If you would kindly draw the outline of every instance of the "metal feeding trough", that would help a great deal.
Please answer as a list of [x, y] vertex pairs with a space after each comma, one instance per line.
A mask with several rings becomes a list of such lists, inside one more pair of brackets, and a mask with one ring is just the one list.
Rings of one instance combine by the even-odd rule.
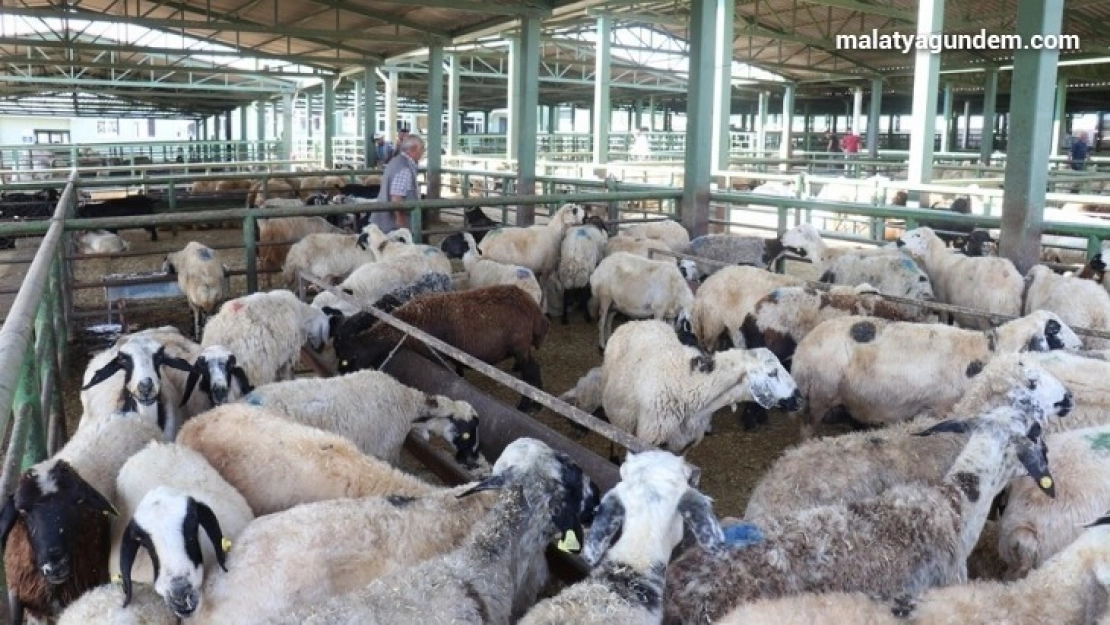
[[[106, 275], [104, 281], [104, 291], [108, 315], [108, 323], [112, 323], [113, 313], [118, 314], [118, 322], [126, 331], [127, 325], [125, 318], [127, 302], [134, 301], [185, 297], [178, 285], [177, 277], [161, 271], [144, 273], [116, 274]], [[223, 279], [224, 292], [230, 292], [230, 278], [225, 275]]]

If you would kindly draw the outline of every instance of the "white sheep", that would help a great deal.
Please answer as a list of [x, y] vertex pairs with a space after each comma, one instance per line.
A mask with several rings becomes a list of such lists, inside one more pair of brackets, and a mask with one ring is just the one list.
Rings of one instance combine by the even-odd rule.
[[354, 442], [362, 452], [396, 465], [400, 462], [401, 448], [410, 430], [427, 439], [433, 431], [447, 441], [457, 450], [456, 461], [469, 466], [478, 459], [478, 416], [470, 404], [440, 395], [431, 395], [404, 385], [385, 373], [372, 370], [365, 370], [327, 379], [302, 379], [265, 385], [256, 389], [244, 399], [246, 403], [261, 407], [299, 423], [344, 436]]
[[687, 280], [695, 271], [691, 260], [677, 264], [672, 260], [650, 260], [628, 253], [618, 253], [603, 259], [589, 279], [592, 295], [598, 302], [599, 347], [605, 349], [613, 318], [618, 311], [632, 318], [651, 318], [675, 322], [683, 311], [687, 311], [695, 299]]
[[710, 276], [702, 283], [690, 308], [690, 322], [700, 344], [707, 349], [717, 349], [726, 339], [728, 347], [745, 347], [741, 330], [744, 322], [760, 300], [779, 287], [805, 286], [803, 280], [793, 276], [774, 273], [756, 267], [738, 266], [724, 268]]
[[463, 237], [468, 246], [468, 250], [463, 256], [462, 261], [468, 276], [468, 288], [477, 288], [504, 284], [516, 286], [531, 296], [542, 309], [544, 305], [544, 293], [535, 275], [530, 269], [520, 266], [507, 264], [483, 258], [473, 237], [469, 232], [464, 232]]
[[125, 599], [122, 587], [117, 582], [99, 586], [87, 592], [64, 610], [58, 618], [57, 625], [179, 625], [179, 619], [166, 605], [164, 601], [153, 589], [150, 585], [140, 584], [133, 587], [131, 599], [127, 606], [123, 607]]
[[[1022, 315], [1022, 302], [1024, 283], [1020, 274], [1009, 259], [996, 257], [972, 257], [950, 251], [929, 227], [922, 227], [907, 232], [897, 240], [898, 246], [921, 259], [933, 285], [935, 295], [939, 301], [956, 306], [973, 308], [1001, 315], [1018, 316]], [[952, 313], [953, 319], [961, 326], [984, 330], [996, 325], [987, 318]]]
[[574, 204], [568, 204], [559, 208], [551, 217], [547, 224], [524, 227], [504, 227], [489, 231], [480, 243], [479, 248], [483, 256], [488, 260], [526, 267], [539, 278], [546, 279], [557, 268], [561, 243], [566, 231], [571, 227], [582, 223], [586, 214], [582, 207]]
[[800, 416], [803, 438], [810, 438], [815, 427], [833, 408], [842, 407], [857, 421], [868, 424], [886, 424], [910, 418], [927, 410], [943, 413], [954, 405], [970, 385], [972, 378], [995, 354], [1077, 347], [1080, 339], [1054, 313], [1038, 311], [1030, 315], [1011, 321], [985, 333], [939, 324], [919, 324], [853, 316], [837, 318], [821, 323], [799, 343], [795, 352], [791, 371], [807, 403]]
[[630, 253], [647, 258], [659, 259], [662, 255], [652, 254], [653, 249], [668, 252], [674, 251], [667, 244], [660, 240], [649, 238], [636, 238], [623, 233], [607, 238], [603, 253], [607, 257], [620, 252]]
[[[886, 599], [919, 592], [929, 587], [965, 582], [968, 556], [976, 545], [996, 495], [1015, 477], [1027, 474], [1051, 497], [1055, 483], [1049, 471], [1046, 447], [1042, 438], [1045, 416], [1006, 405], [971, 422], [946, 422], [929, 429], [929, 434], [972, 427], [968, 442], [939, 484], [915, 484], [891, 487], [878, 496], [841, 505], [820, 506], [769, 521], [759, 527], [765, 539], [744, 548], [711, 552], [695, 547], [680, 555], [668, 568], [665, 609], [669, 619], [688, 623], [719, 619], [739, 604], [804, 592], [866, 592]], [[1058, 394], [1067, 392], [1056, 380]]]
[[351, 303], [348, 299], [325, 290], [315, 295], [311, 303], [312, 306], [326, 312], [326, 308], [336, 311], [344, 317], [352, 316], [363, 310], [356, 304]]
[[574, 387], [560, 395], [559, 399], [568, 403], [586, 412], [593, 412], [602, 406], [602, 367], [598, 366], [591, 369], [585, 375], [580, 378]]
[[130, 246], [128, 242], [117, 234], [103, 230], [84, 232], [76, 238], [79, 254], [117, 254], [129, 250]]
[[293, 293], [285, 290], [276, 290], [269, 292], [259, 292], [226, 302], [217, 314], [209, 319], [201, 342], [201, 346], [222, 345], [236, 355], [251, 384], [260, 385], [280, 379], [291, 379], [303, 344], [307, 343], [318, 353], [329, 339], [331, 328], [330, 316], [319, 309], [299, 301]]
[[450, 274], [450, 270], [444, 272], [438, 259], [419, 255], [415, 255], [362, 265], [336, 287], [351, 296], [360, 310], [368, 309], [390, 292], [409, 286], [421, 280], [428, 274]]
[[613, 623], [655, 625], [661, 622], [665, 571], [672, 551], [682, 539], [684, 523], [703, 549], [717, 549], [723, 542], [723, 533], [713, 514], [710, 500], [690, 486], [692, 469], [682, 458], [664, 451], [649, 451], [629, 456], [620, 469], [621, 481], [603, 497], [586, 539], [582, 555], [593, 568], [588, 578], [564, 590], [557, 596], [539, 603], [520, 621], [521, 625], [608, 625]]
[[163, 265], [163, 271], [176, 276], [179, 287], [184, 294], [193, 312], [194, 326], [194, 336], [199, 339], [206, 317], [212, 313], [224, 298], [224, 283], [228, 275], [229, 270], [227, 266], [222, 264], [216, 252], [205, 245], [192, 241], [187, 244], [183, 250], [166, 255]]
[[587, 322], [591, 321], [587, 303], [590, 296], [590, 276], [604, 257], [606, 244], [609, 238], [607, 233], [603, 228], [593, 224], [571, 227], [564, 237], [561, 245], [559, 262], [556, 272], [555, 284], [561, 294], [562, 306], [562, 320], [564, 324], [568, 322], [567, 309], [574, 299], [584, 309]]
[[342, 280], [360, 266], [375, 261], [376, 257], [374, 253], [357, 244], [358, 235], [323, 233], [314, 233], [306, 236], [292, 246], [286, 256], [283, 268], [283, 276], [287, 285], [292, 286], [296, 284], [299, 273], [303, 272], [313, 275], [326, 282], [331, 283]]
[[602, 365], [602, 404], [611, 422], [647, 442], [680, 453], [700, 441], [711, 421], [713, 413], [725, 406], [745, 401], [754, 401], [767, 408], [779, 406], [791, 411], [798, 409], [799, 394], [793, 380], [774, 356], [766, 349], [747, 350], [733, 349], [711, 355], [680, 343], [673, 329], [664, 323], [652, 320], [628, 322], [613, 334]]
[[[305, 202], [298, 198], [266, 198], [260, 208], [284, 208], [301, 207], [305, 206]], [[273, 186], [273, 182], [270, 182], [270, 192], [274, 192]]]
[[354, 623], [393, 625], [412, 625], [430, 623], [484, 623], [507, 625], [519, 609], [522, 588], [537, 589], [530, 583], [531, 563], [553, 539], [572, 529], [581, 532], [581, 523], [591, 518], [598, 501], [597, 489], [568, 456], [554, 451], [539, 441], [523, 438], [508, 445], [494, 466], [495, 475], [475, 486], [471, 492], [497, 488], [503, 490], [493, 509], [476, 526], [462, 546], [450, 553], [376, 580], [364, 588], [290, 614], [276, 622], [293, 624]]
[[1050, 502], [1040, 501], [1020, 479], [1011, 483], [1005, 507], [998, 521], [999, 555], [1007, 564], [1009, 579], [1021, 578], [1063, 550], [1082, 534], [1082, 524], [1110, 509], [1110, 481], [1104, 478], [1110, 474], [1110, 425], [1050, 434], [1046, 442], [1053, 455], [1053, 469], [1058, 485], [1057, 496]]
[[1065, 383], [1074, 396], [1075, 408], [1069, 416], [1067, 429], [1075, 429], [1105, 425], [1110, 425], [1110, 392], [1105, 381], [1110, 378], [1110, 362], [1099, 352], [1077, 352], [1061, 350], [1054, 350], [1048, 352], [1028, 354], [1034, 361]]
[[267, 286], [271, 281], [271, 272], [280, 270], [291, 246], [309, 234], [316, 233], [324, 233], [345, 234], [342, 229], [332, 225], [323, 217], [290, 217], [284, 218], [258, 219], [258, 240], [257, 259], [259, 272], [265, 271], [264, 275]]
[[[123, 466], [116, 479], [117, 503], [121, 521], [114, 529], [110, 568], [112, 575], [122, 575], [125, 593], [130, 595], [132, 581], [154, 585], [155, 590], [175, 613], [183, 618], [189, 616], [200, 604], [203, 579], [218, 564], [223, 567], [226, 554], [225, 538], [232, 541], [255, 518], [247, 501], [197, 452], [178, 444], [155, 442], [131, 457]], [[211, 544], [201, 541], [198, 534], [201, 528], [207, 533]], [[138, 547], [146, 548], [148, 555], [139, 554]]]
[[362, 454], [355, 445], [344, 437], [294, 422], [260, 408], [244, 404], [227, 404], [213, 409], [189, 421], [179, 433], [178, 442], [200, 453], [224, 479], [241, 493], [257, 516], [284, 510], [303, 503], [339, 498], [393, 494], [413, 496], [434, 492], [435, 488], [374, 458]]
[[[940, 433], [924, 437], [916, 435], [940, 422], [941, 418], [923, 417], [877, 430], [856, 432], [810, 440], [786, 450], [760, 478], [749, 496], [744, 519], [757, 522], [777, 518], [821, 505], [844, 504], [878, 495], [893, 486], [915, 483], [936, 484], [941, 480], [966, 443], [966, 435], [960, 432]], [[1031, 354], [1002, 354], [991, 360], [973, 379], [966, 393], [947, 414], [955, 418], [975, 417], [1005, 406], [1022, 407], [1057, 416], [1067, 415], [1075, 403], [1069, 392], [1060, 396], [1058, 378], [1045, 370]], [[1066, 419], [1050, 420], [1050, 428], [1067, 428], [1072, 423], [1070, 414]]]
[[[747, 265], [766, 268], [783, 253], [783, 245], [776, 239], [769, 239], [758, 236], [752, 236], [729, 233], [719, 233], [700, 236], [691, 241], [686, 252], [691, 255], [729, 265]], [[698, 262], [699, 275], [706, 276], [713, 274], [721, 268], [718, 264], [702, 263]]]
[[[1052, 311], [1072, 327], [1083, 328], [1105, 332], [1110, 331], [1110, 293], [1093, 281], [1070, 276], [1059, 275], [1047, 266], [1037, 265], [1030, 269], [1025, 278], [1025, 292], [1022, 315], [1037, 309]], [[1110, 348], [1110, 340], [1091, 337], [1082, 337], [1086, 349], [1096, 350]]]
[[661, 241], [670, 249], [676, 251], [684, 251], [691, 242], [689, 233], [681, 223], [670, 219], [649, 222], [631, 225], [620, 232], [635, 239], [652, 239]]
[[929, 589], [918, 595], [884, 601], [875, 599], [863, 593], [837, 593], [803, 594], [742, 605], [716, 622], [723, 625], [843, 625], [848, 623], [872, 625], [948, 625], [974, 623], [1052, 623], [1056, 625], [1075, 625], [1106, 624], [1106, 598], [1110, 585], [1110, 515], [1092, 522], [1074, 543], [1023, 579], [1010, 583], [987, 581]]
[[423, 262], [429, 264], [436, 272], [450, 275], [452, 271], [450, 260], [439, 248], [428, 245], [417, 245], [413, 243], [412, 233], [406, 228], [400, 228], [385, 235], [376, 224], [371, 223], [364, 227], [357, 239], [359, 246], [370, 251], [377, 261], [401, 260], [416, 257], [421, 258]]
[[79, 429], [121, 411], [132, 411], [140, 413], [152, 423], [165, 430], [167, 436], [172, 436], [179, 422], [179, 407], [172, 394], [163, 395], [162, 371], [168, 368], [190, 373], [193, 367], [192, 362], [167, 354], [164, 344], [153, 338], [139, 334], [121, 337], [114, 346], [95, 355], [89, 362], [83, 376], [80, 396], [83, 412], [78, 425]]

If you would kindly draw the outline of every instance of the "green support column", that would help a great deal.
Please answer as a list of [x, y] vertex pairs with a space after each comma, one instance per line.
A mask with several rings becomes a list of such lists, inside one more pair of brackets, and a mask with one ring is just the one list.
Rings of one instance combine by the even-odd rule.
[[871, 83], [871, 90], [867, 129], [867, 146], [869, 157], [873, 159], [877, 158], [879, 141], [880, 128], [879, 128], [881, 112], [882, 94], [882, 79], [873, 79]]
[[[1048, 156], [1051, 138], [1045, 131], [1051, 124], [1053, 91], [1059, 54], [1057, 49], [1016, 50], [1011, 88], [1011, 124], [1005, 169], [1000, 255], [1009, 258], [1022, 275], [1039, 261], [1042, 216], [1046, 191]], [[1057, 35], [1061, 34], [1063, 3], [1052, 0], [1018, 0], [1016, 33], [1028, 42], [1034, 35]]]
[[813, 119], [810, 112], [810, 104], [808, 100], [803, 105], [803, 131], [804, 135], [803, 144], [803, 149], [807, 152], [811, 151], [812, 140], [811, 140]]
[[313, 122], [314, 110], [314, 100], [313, 95], [309, 92], [304, 93], [305, 106], [306, 136], [310, 138], [314, 136], [314, 126]]
[[547, 113], [547, 134], [553, 134], [557, 131], [558, 105], [551, 105], [546, 107]]
[[395, 69], [388, 69], [385, 93], [385, 108], [386, 126], [384, 135], [388, 141], [395, 142], [397, 138], [398, 108], [398, 71]]
[[1067, 77], [1062, 76], [1057, 79], [1055, 94], [1055, 98], [1054, 113], [1052, 125], [1052, 138], [1050, 152], [1051, 155], [1055, 156], [1059, 154], [1061, 142], [1066, 132], [1065, 124], [1064, 124], [1068, 83]]
[[[913, 99], [908, 172], [908, 181], [912, 184], [920, 184], [931, 180], [934, 149], [937, 97], [941, 54], [932, 54], [927, 47], [916, 50], [913, 92], [919, 96]], [[944, 0], [918, 0], [917, 34], [924, 35], [943, 32], [944, 10]], [[910, 206], [919, 207], [918, 193], [912, 193]]]
[[335, 82], [330, 78], [324, 78], [323, 84], [322, 138], [323, 142], [322, 157], [324, 167], [331, 170], [334, 165], [334, 148], [333, 144], [336, 131]]
[[239, 107], [240, 126], [239, 139], [245, 142], [248, 140], [248, 128], [249, 124], [248, 117], [248, 109], [246, 105], [243, 105]]
[[758, 115], [756, 133], [756, 143], [755, 148], [757, 157], [763, 157], [766, 144], [766, 133], [768, 122], [769, 92], [761, 91], [758, 96]]
[[734, 4], [734, 0], [717, 0], [715, 8], [716, 14], [714, 56], [713, 94], [715, 105], [715, 114], [713, 118], [713, 159], [718, 169], [727, 170], [730, 164], [731, 141], [730, 126], [732, 95], [732, 77]]
[[851, 132], [857, 135], [861, 134], [862, 128], [863, 100], [863, 86], [858, 86], [853, 89], [852, 117], [851, 126]]
[[[517, 193], [521, 195], [534, 195], [536, 190], [536, 152], [538, 128], [538, 103], [540, 60], [540, 32], [541, 20], [537, 17], [526, 17], [521, 19], [521, 27], [517, 62], [514, 68], [518, 74], [516, 82], [520, 87], [516, 110], [510, 112], [518, 119], [518, 128], [516, 152], [518, 168]], [[517, 209], [517, 226], [534, 224], [534, 205], [522, 206]]]
[[595, 76], [593, 107], [593, 126], [591, 130], [593, 138], [592, 162], [596, 165], [609, 163], [609, 141], [611, 118], [611, 105], [610, 98], [612, 19], [608, 16], [602, 16], [597, 18], [595, 52]]
[[[293, 111], [294, 103], [292, 94], [287, 93], [282, 96], [282, 132], [281, 137], [282, 143], [280, 160], [290, 160], [293, 149]], [[292, 168], [288, 165], [286, 165], [287, 170]]]
[[989, 165], [993, 150], [996, 122], [997, 91], [998, 81], [998, 70], [990, 69], [985, 74], [985, 84], [983, 110], [983, 118], [980, 151], [980, 164]]
[[376, 161], [377, 155], [374, 137], [377, 131], [377, 112], [376, 108], [377, 92], [377, 85], [376, 68], [372, 66], [365, 66], [363, 76], [361, 94], [361, 111], [364, 160], [368, 167], [376, 167], [382, 165]]
[[[428, 68], [428, 90], [427, 121], [428, 127], [426, 135], [427, 149], [426, 154], [427, 180], [428, 199], [438, 199], [441, 195], [442, 134], [444, 103], [444, 70], [444, 53], [442, 45], [433, 45], [429, 47]], [[422, 223], [430, 223], [427, 219]]]
[[657, 128], [656, 124], [655, 105], [655, 101], [654, 96], [649, 96], [647, 107], [647, 113], [649, 121], [648, 127], [650, 131], [654, 132]]
[[256, 124], [256, 136], [257, 146], [255, 156], [255, 160], [263, 160], [267, 157], [264, 143], [266, 136], [266, 127], [267, 105], [265, 100], [260, 100], [255, 102]]
[[683, 197], [681, 203], [681, 217], [683, 225], [690, 231], [692, 238], [708, 234], [709, 222], [709, 196], [711, 180], [713, 113], [713, 86], [717, 5], [718, 0], [691, 0], [691, 8], [689, 34], [689, 68]]
[[946, 82], [944, 85], [942, 108], [942, 114], [943, 122], [941, 136], [940, 152], [948, 152], [952, 150], [954, 143], [954, 139], [956, 132], [955, 123], [953, 117], [953, 91], [951, 83]]
[[964, 124], [962, 128], [962, 136], [960, 148], [964, 150], [968, 150], [970, 143], [970, 131], [971, 109], [971, 103], [970, 99], [965, 99], [964, 104], [964, 111], [963, 116], [964, 120]]
[[643, 110], [642, 101], [638, 99], [633, 101], [633, 121], [632, 125], [633, 129], [637, 130], [643, 127]]
[[462, 115], [459, 108], [460, 90], [460, 61], [457, 54], [448, 54], [449, 71], [447, 96], [448, 100], [447, 109], [449, 119], [448, 126], [448, 133], [446, 143], [446, 152], [448, 156], [456, 156], [460, 142], [459, 136], [462, 131]]
[[509, 75], [507, 83], [507, 114], [506, 159], [511, 160], [517, 159], [518, 137], [520, 133], [519, 119], [516, 113], [519, 109], [519, 101], [521, 94], [520, 74], [518, 68], [521, 62], [521, 42], [519, 37], [512, 37], [509, 41]]
[[[779, 155], [783, 159], [790, 159], [792, 156], [792, 142], [793, 138], [792, 134], [793, 130], [792, 124], [794, 116], [795, 95], [796, 87], [792, 84], [786, 84], [783, 95], [783, 106]], [[784, 171], [788, 169], [788, 165], [784, 163], [781, 168]]]

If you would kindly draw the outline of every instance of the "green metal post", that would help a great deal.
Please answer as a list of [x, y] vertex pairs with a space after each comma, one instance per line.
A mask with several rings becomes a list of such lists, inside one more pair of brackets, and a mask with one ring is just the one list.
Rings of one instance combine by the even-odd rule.
[[877, 159], [879, 142], [882, 95], [882, 79], [872, 79], [871, 84], [867, 131], [867, 144], [868, 154], [870, 159]]
[[442, 170], [442, 131], [444, 88], [443, 79], [444, 51], [442, 45], [431, 45], [429, 49], [428, 68], [428, 76], [427, 133], [426, 169], [427, 193], [429, 199], [437, 199], [441, 197]]
[[940, 152], [950, 152], [953, 148], [956, 131], [956, 125], [953, 118], [953, 86], [951, 82], [945, 82], [944, 85], [942, 111], [943, 124], [941, 136]]
[[255, 151], [254, 160], [262, 160], [266, 158], [265, 144], [264, 143], [266, 136], [266, 121], [267, 113], [265, 100], [259, 100], [255, 102], [256, 122], [256, 140], [257, 142]]
[[[796, 86], [792, 84], [787, 84], [784, 89], [783, 100], [783, 107], [779, 153], [779, 157], [784, 160], [792, 159], [793, 128], [793, 124]], [[780, 168], [783, 172], [789, 169], [789, 163], [784, 163]]]
[[[1055, 49], [1019, 50], [1015, 52], [1011, 92], [1012, 133], [1008, 136], [1007, 157], [1005, 168], [1000, 256], [1008, 257], [1022, 274], [1039, 262], [1042, 214], [1045, 198], [1050, 137], [1042, 130], [1049, 127], [1059, 51]], [[1035, 35], [1060, 35], [1062, 24], [1063, 4], [1052, 0], [1018, 0], [1017, 15], [1017, 33], [1027, 42]]]
[[[538, 123], [538, 104], [540, 60], [539, 61], [541, 20], [536, 17], [526, 17], [521, 20], [521, 25], [517, 61], [514, 66], [517, 73], [517, 83], [520, 88], [516, 109], [510, 112], [517, 120], [518, 133], [516, 138], [517, 182], [515, 189], [517, 195], [535, 195]], [[516, 226], [526, 226], [534, 224], [535, 205], [519, 205], [517, 212]]]
[[612, 113], [610, 96], [611, 64], [612, 18], [606, 15], [597, 17], [595, 51], [595, 77], [593, 107], [593, 126], [591, 130], [593, 137], [592, 162], [596, 165], [609, 163], [609, 139]]
[[335, 85], [333, 80], [326, 77], [323, 81], [323, 116], [322, 121], [323, 137], [323, 163], [325, 168], [332, 169], [334, 165], [334, 140], [336, 132], [335, 105]]
[[460, 61], [458, 53], [448, 55], [449, 70], [447, 95], [448, 131], [446, 146], [446, 155], [455, 156], [458, 152], [462, 127], [462, 117], [460, 109]]
[[[908, 180], [911, 184], [920, 184], [931, 180], [934, 149], [936, 114], [936, 97], [938, 89], [941, 54], [933, 54], [926, 46], [915, 51], [915, 64], [913, 92], [920, 97], [913, 97], [910, 146], [908, 166]], [[918, 5], [917, 34], [924, 35], [943, 32], [945, 0], [920, 0]], [[910, 206], [919, 206], [919, 193], [910, 193]]]
[[419, 199], [417, 202], [418, 206], [410, 211], [410, 230], [413, 236], [413, 242], [416, 244], [420, 244], [423, 240], [422, 236], [423, 220], [423, 209], [419, 207]]
[[506, 160], [516, 160], [518, 156], [518, 138], [520, 134], [519, 101], [522, 95], [521, 75], [519, 69], [522, 62], [521, 55], [523, 54], [521, 37], [519, 35], [509, 38], [509, 74], [507, 82], [507, 90]]
[[[282, 117], [281, 154], [280, 159], [285, 160], [291, 159], [293, 148], [293, 99], [292, 94], [287, 93], [282, 96]], [[287, 169], [290, 166], [286, 165]]]
[[995, 68], [985, 71], [985, 81], [982, 128], [980, 143], [980, 164], [989, 165], [994, 146], [995, 128], [995, 119], [997, 96], [998, 72]]
[[371, 66], [364, 67], [362, 94], [362, 123], [364, 162], [367, 168], [383, 165], [376, 162], [377, 156], [374, 136], [377, 131], [377, 112], [376, 108], [377, 92], [377, 79], [375, 67]]
[[246, 269], [247, 293], [256, 293], [258, 284], [257, 269], [256, 226], [257, 220], [252, 210], [252, 214], [248, 214], [244, 219], [243, 224], [243, 236], [246, 259]]
[[13, 402], [13, 413], [18, 415], [23, 406], [27, 406], [30, 421], [27, 425], [27, 437], [21, 465], [21, 472], [45, 458], [45, 436], [43, 430], [40, 410], [38, 410], [40, 387], [34, 340], [28, 346], [23, 362], [19, 384]]
[[682, 221], [693, 237], [708, 234], [712, 154], [713, 90], [715, 39], [715, 24], [718, 2], [727, 2], [731, 0], [692, 0], [690, 20], [689, 67], [687, 124], [685, 150], [685, 172], [681, 213]]

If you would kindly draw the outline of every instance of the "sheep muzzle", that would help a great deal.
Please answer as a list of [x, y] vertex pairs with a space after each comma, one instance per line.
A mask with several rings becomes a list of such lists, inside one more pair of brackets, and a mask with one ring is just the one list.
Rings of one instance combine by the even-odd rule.
[[165, 602], [175, 614], [181, 618], [187, 618], [193, 614], [199, 606], [200, 602], [200, 592], [190, 584], [187, 579], [179, 578], [171, 581], [171, 587]]

